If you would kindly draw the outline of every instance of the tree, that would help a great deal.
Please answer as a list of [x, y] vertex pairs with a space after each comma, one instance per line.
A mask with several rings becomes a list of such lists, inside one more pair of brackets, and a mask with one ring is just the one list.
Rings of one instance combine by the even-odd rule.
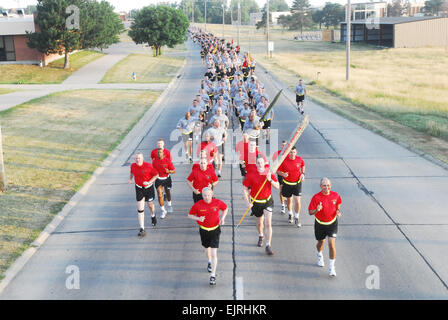
[[[256, 1], [254, 0], [240, 0], [241, 12], [241, 23], [244, 24], [249, 24], [250, 20], [250, 13], [255, 13], [260, 11], [260, 9]], [[238, 14], [238, 0], [231, 0], [230, 5], [230, 7], [232, 11], [232, 16], [235, 17], [234, 20], [237, 20]], [[207, 15], [208, 17], [208, 13], [207, 11]]]
[[[262, 12], [263, 12], [262, 17], [262, 19], [258, 22], [256, 24], [256, 29], [265, 28], [266, 28], [267, 15], [266, 8], [264, 8]], [[271, 10], [269, 16], [269, 21], [272, 26], [272, 15]]]
[[285, 0], [269, 0], [270, 12], [282, 12], [289, 11], [289, 7]]
[[345, 20], [345, 11], [342, 5], [341, 5], [337, 3], [333, 3], [327, 2], [322, 10], [323, 16], [323, 22], [327, 28], [328, 30], [330, 26], [337, 27], [340, 23], [341, 22]]
[[187, 32], [189, 25], [188, 17], [180, 9], [176, 9], [165, 5], [153, 5], [142, 8], [137, 14], [135, 19], [130, 28], [129, 35], [135, 43], [139, 44], [146, 43], [155, 48], [155, 54], [156, 56], [161, 54], [161, 47], [165, 45], [171, 48], [177, 44], [182, 43], [187, 40]]
[[310, 7], [311, 7], [309, 1], [307, 0], [294, 0], [294, 1], [291, 7], [291, 11], [293, 15], [293, 23], [290, 28], [296, 28], [300, 29], [301, 33], [303, 33], [303, 27], [307, 26], [311, 24]]
[[111, 44], [119, 41], [118, 35], [124, 28], [122, 23], [113, 11], [113, 7], [105, 1], [99, 3], [92, 0], [38, 0], [36, 25], [38, 26], [38, 32], [32, 33], [27, 32], [28, 44], [29, 48], [34, 48], [45, 54], [65, 54], [64, 69], [70, 68], [70, 63], [69, 54], [75, 50], [94, 47], [105, 48]]
[[37, 19], [36, 23], [40, 32], [31, 33], [27, 33], [29, 47], [34, 48], [45, 54], [65, 54], [64, 70], [70, 67], [69, 54], [75, 50], [80, 49], [80, 45], [81, 33], [80, 29], [68, 29], [66, 23], [66, 19], [71, 15], [66, 13], [66, 8], [73, 4], [78, 8], [83, 8], [86, 3], [82, 0], [38, 0], [37, 9]]
[[406, 11], [407, 11], [407, 7], [406, 4], [403, 4], [402, 0], [393, 0], [391, 4], [390, 2], [388, 5], [387, 12], [389, 17], [398, 17], [403, 16]]
[[111, 45], [120, 41], [118, 35], [124, 31], [124, 26], [117, 13], [114, 12], [114, 8], [111, 4], [104, 0], [100, 2], [95, 1], [90, 4], [88, 12], [90, 23], [84, 25], [81, 42], [83, 48], [99, 48], [101, 51]]
[[428, 0], [430, 1], [425, 1], [425, 5], [423, 9], [424, 13], [427, 15], [432, 15], [437, 16], [444, 6], [445, 4], [445, 0]]
[[319, 24], [319, 29], [322, 29], [322, 25], [324, 22], [324, 11], [322, 10], [315, 10], [312, 15], [312, 21]]

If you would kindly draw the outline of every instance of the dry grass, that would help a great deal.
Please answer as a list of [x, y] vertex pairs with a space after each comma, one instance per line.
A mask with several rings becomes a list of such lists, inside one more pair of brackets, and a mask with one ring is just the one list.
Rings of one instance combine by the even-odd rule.
[[4, 88], [0, 88], [0, 95], [5, 94], [11, 93], [16, 91], [18, 90]]
[[[109, 69], [108, 71], [100, 83], [169, 83], [173, 77], [182, 65], [185, 58], [173, 55], [165, 55], [154, 57], [150, 54], [131, 54]], [[136, 72], [138, 78], [134, 81], [132, 78], [132, 72]]]
[[64, 58], [61, 58], [49, 64], [47, 67], [41, 68], [35, 65], [0, 65], [0, 83], [7, 84], [48, 84], [61, 83], [74, 72], [89, 63], [105, 55], [95, 51], [83, 50], [70, 55], [71, 67], [70, 69], [63, 69], [64, 62]]
[[129, 90], [81, 90], [56, 93], [33, 101], [0, 113], [0, 121], [2, 125], [4, 156], [8, 191], [0, 195], [0, 273], [4, 272], [10, 264], [37, 236], [40, 232], [62, 208], [76, 191], [80, 188], [99, 165], [122, 139], [160, 94], [160, 92]]

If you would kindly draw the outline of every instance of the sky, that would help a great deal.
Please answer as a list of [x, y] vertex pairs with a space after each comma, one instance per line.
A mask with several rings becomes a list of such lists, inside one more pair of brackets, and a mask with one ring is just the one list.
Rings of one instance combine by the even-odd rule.
[[[128, 11], [134, 8], [140, 8], [150, 4], [155, 4], [158, 2], [162, 2], [161, 0], [108, 0], [109, 4], [110, 3], [115, 7], [116, 11]], [[23, 8], [29, 5], [35, 5], [37, 2], [37, 0], [0, 0], [0, 6], [7, 8], [14, 8], [21, 7]], [[334, 2], [344, 4], [348, 2], [345, 0], [308, 0], [312, 6], [320, 6], [328, 2]], [[267, 0], [256, 0], [261, 8]], [[367, 2], [364, 0], [352, 0], [352, 3], [361, 2]], [[164, 2], [180, 2], [180, 0], [165, 0]], [[293, 0], [285, 0], [290, 5], [292, 4]]]

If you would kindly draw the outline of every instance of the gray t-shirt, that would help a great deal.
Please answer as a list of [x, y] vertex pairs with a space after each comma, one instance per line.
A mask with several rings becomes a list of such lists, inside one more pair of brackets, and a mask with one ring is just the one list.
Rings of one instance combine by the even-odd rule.
[[210, 134], [211, 140], [217, 147], [223, 144], [223, 137], [225, 133], [225, 130], [222, 128], [211, 127], [205, 132], [208, 132]]

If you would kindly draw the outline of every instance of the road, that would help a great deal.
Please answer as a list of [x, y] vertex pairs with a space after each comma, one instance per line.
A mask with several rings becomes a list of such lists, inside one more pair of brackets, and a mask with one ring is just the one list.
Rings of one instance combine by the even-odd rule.
[[[149, 227], [145, 239], [137, 239], [138, 226], [134, 190], [127, 182], [130, 161], [137, 150], [147, 155], [155, 147], [156, 139], [162, 137], [174, 154], [179, 147], [178, 141], [170, 141], [170, 135], [198, 90], [204, 69], [200, 62], [198, 48], [188, 43], [187, 63], [180, 78], [170, 87], [158, 109], [154, 109], [128, 136], [66, 217], [0, 295], [0, 299], [68, 299], [229, 300], [237, 299], [258, 300], [351, 299], [448, 299], [448, 216], [445, 203], [448, 171], [393, 143], [309, 101], [305, 105], [312, 121], [298, 142], [298, 152], [305, 160], [307, 171], [302, 200], [302, 228], [298, 229], [287, 222], [287, 216], [281, 215], [277, 192], [275, 198], [273, 247], [275, 256], [267, 256], [262, 248], [256, 247], [257, 235], [254, 217], [247, 217], [237, 230], [232, 225], [238, 222], [244, 211], [239, 168], [227, 163], [214, 194], [227, 203], [231, 209], [221, 236], [217, 283], [215, 287], [209, 286], [205, 255], [201, 246], [197, 226], [186, 216], [192, 204], [191, 193], [185, 182], [191, 165], [177, 162], [173, 179], [173, 213], [155, 227]], [[327, 267], [317, 268], [313, 225], [315, 220], [306, 214], [311, 196], [319, 191], [319, 179], [324, 176], [330, 177], [334, 189], [342, 196], [342, 214], [337, 242], [336, 278], [329, 278]], [[294, 98], [291, 92], [285, 92], [276, 104], [273, 128], [278, 130], [278, 140], [287, 139], [301, 117], [293, 107]], [[260, 69], [256, 72], [272, 98], [281, 85]], [[79, 270], [79, 288], [71, 286], [72, 269]], [[324, 248], [324, 258], [328, 267], [328, 247]]]

